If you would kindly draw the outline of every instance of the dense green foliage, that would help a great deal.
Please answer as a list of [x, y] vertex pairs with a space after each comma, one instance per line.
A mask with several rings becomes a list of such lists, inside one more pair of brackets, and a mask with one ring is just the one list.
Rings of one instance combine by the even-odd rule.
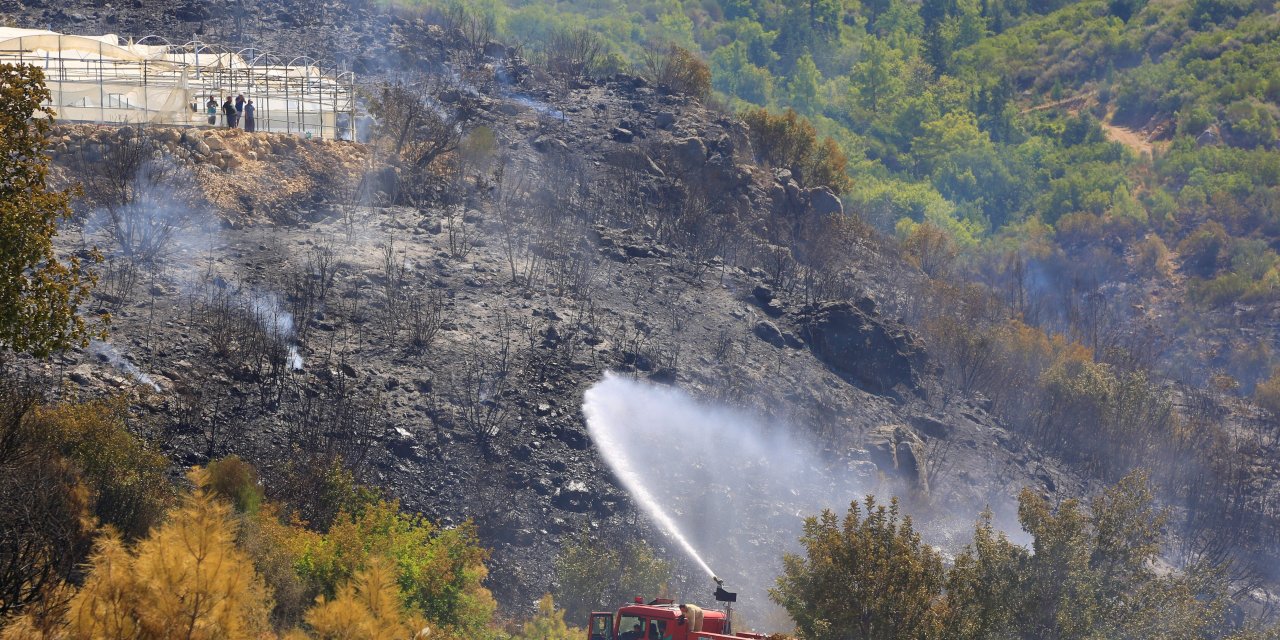
[[1142, 474], [1130, 475], [1095, 499], [1088, 509], [1073, 499], [1054, 506], [1027, 489], [1019, 498], [1019, 522], [1034, 541], [1031, 550], [1013, 544], [994, 528], [989, 512], [978, 521], [972, 543], [946, 568], [935, 550], [922, 543], [907, 517], [899, 517], [897, 504], [877, 507], [869, 496], [863, 509], [855, 502], [842, 522], [830, 510], [805, 521], [804, 556], [788, 556], [772, 596], [793, 615], [800, 636], [810, 640], [830, 638], [884, 639], [933, 638], [1200, 638], [1216, 633], [1224, 612], [1219, 582], [1195, 568], [1177, 574], [1154, 569], [1165, 537], [1166, 515], [1155, 506], [1152, 490]]
[[799, 636], [810, 640], [933, 637], [937, 626], [935, 607], [943, 586], [944, 568], [940, 554], [927, 544], [913, 528], [910, 517], [901, 517], [896, 499], [887, 507], [879, 505], [868, 495], [863, 506], [852, 503], [842, 523], [831, 510], [806, 520], [802, 540], [806, 556], [788, 555], [784, 558], [784, 571], [770, 595], [792, 615]]

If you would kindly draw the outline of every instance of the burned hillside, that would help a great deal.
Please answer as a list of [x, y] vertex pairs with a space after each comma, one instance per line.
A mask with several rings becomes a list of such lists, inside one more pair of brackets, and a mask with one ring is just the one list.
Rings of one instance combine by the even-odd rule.
[[[1255, 408], [1228, 409], [1214, 395], [1167, 385], [1176, 407], [1159, 401], [1135, 370], [1123, 370], [1118, 403], [1083, 406], [1065, 392], [1035, 406], [1023, 391], [1042, 372], [990, 354], [1027, 337], [1018, 325], [976, 339], [959, 328], [985, 326], [1001, 313], [986, 297], [931, 280], [956, 256], [898, 244], [870, 227], [859, 211], [845, 211], [838, 183], [797, 158], [775, 159], [739, 115], [638, 72], [589, 73], [524, 47], [493, 42], [493, 31], [457, 16], [396, 14], [349, 3], [264, 3], [219, 13], [197, 4], [172, 8], [143, 0], [131, 8], [24, 5], [14, 13], [61, 28], [178, 32], [194, 25], [206, 37], [307, 52], [329, 51], [362, 76], [370, 135], [359, 143], [220, 129], [64, 125], [51, 142], [57, 184], [85, 183], [75, 218], [60, 236], [65, 255], [84, 255], [94, 245], [106, 252], [92, 309], [113, 315], [108, 341], [29, 368], [40, 370], [68, 396], [131, 393], [137, 423], [181, 467], [236, 455], [257, 465], [270, 495], [295, 502], [300, 519], [323, 521], [329, 510], [318, 475], [337, 465], [446, 527], [472, 519], [492, 556], [487, 584], [507, 610], [520, 611], [557, 586], [556, 559], [568, 539], [583, 535], [615, 543], [641, 537], [682, 563], [679, 549], [640, 512], [595, 449], [582, 414], [583, 393], [609, 372], [680, 389], [799, 433], [819, 445], [824, 473], [862, 476], [881, 493], [900, 493], [935, 543], [954, 548], [983, 506], [1010, 522], [1014, 495], [1025, 486], [1053, 500], [1082, 496], [1141, 462], [1130, 449], [1093, 435], [1096, 421], [1156, 422], [1181, 436], [1162, 463], [1193, 450], [1211, 451], [1229, 467], [1159, 464], [1187, 537], [1171, 556], [1215, 562], [1233, 572], [1249, 557], [1236, 585], [1262, 585], [1275, 475], [1263, 462], [1275, 446]], [[751, 545], [774, 551], [791, 548], [799, 515], [776, 503], [750, 505], [770, 525], [752, 533]], [[673, 507], [685, 511], [728, 502], [733, 486], [702, 488], [675, 477], [671, 484], [698, 496]], [[702, 578], [681, 564], [679, 593], [701, 592]], [[1201, 426], [1223, 419], [1240, 439], [1214, 438]], [[1235, 534], [1222, 536], [1223, 513], [1238, 517]], [[1056, 356], [1071, 349], [1048, 341], [1033, 347]]]
[[[167, 170], [129, 175], [136, 203], [152, 202], [147, 190], [185, 186], [182, 216], [157, 220], [152, 212], [116, 202], [143, 227], [169, 229], [162, 248], [147, 256], [132, 254], [116, 240], [104, 200], [83, 202], [83, 231], [64, 234], [68, 252], [94, 243], [108, 251], [95, 306], [113, 314], [110, 340], [51, 368], [83, 393], [133, 388], [142, 417], [178, 463], [193, 465], [234, 453], [258, 465], [269, 487], [306, 492], [301, 466], [322, 469], [336, 459], [410, 508], [446, 524], [473, 518], [493, 553], [489, 586], [503, 603], [518, 608], [555, 585], [553, 569], [561, 537], [588, 527], [611, 537], [626, 529], [665, 547], [665, 537], [645, 525], [594, 451], [580, 412], [582, 393], [608, 370], [676, 386], [812, 435], [835, 462], [898, 481], [924, 512], [960, 505], [1008, 504], [1008, 496], [1026, 484], [1063, 492], [1078, 484], [1054, 463], [1009, 439], [980, 404], [943, 400], [935, 366], [908, 330], [891, 315], [902, 292], [892, 252], [843, 211], [827, 186], [805, 186], [801, 175], [758, 167], [743, 124], [629, 75], [600, 82], [576, 81], [562, 94], [502, 83], [430, 85], [444, 104], [467, 110], [466, 135], [422, 168], [379, 155], [385, 147], [216, 130], [66, 128], [55, 140], [56, 171], [69, 180], [103, 157], [118, 168], [133, 148]], [[792, 534], [760, 532], [778, 545]]]

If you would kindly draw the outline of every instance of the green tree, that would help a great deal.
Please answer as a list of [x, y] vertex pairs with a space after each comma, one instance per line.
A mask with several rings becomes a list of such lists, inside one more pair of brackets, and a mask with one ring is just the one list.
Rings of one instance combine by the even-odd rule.
[[6, 349], [42, 356], [76, 345], [86, 345], [91, 328], [76, 311], [89, 295], [95, 279], [75, 256], [62, 263], [56, 255], [53, 244], [58, 222], [69, 215], [69, 192], [50, 191], [46, 186], [47, 160], [44, 150], [53, 122], [53, 114], [40, 108], [50, 97], [42, 71], [34, 66], [2, 64], [0, 68], [0, 358]]
[[791, 103], [798, 111], [808, 114], [813, 114], [818, 108], [818, 93], [822, 78], [811, 55], [806, 53], [798, 59], [787, 85], [788, 92]]
[[886, 508], [869, 495], [862, 506], [853, 501], [842, 523], [829, 509], [805, 521], [801, 542], [806, 555], [785, 555], [782, 573], [770, 597], [787, 610], [796, 624], [798, 633], [807, 640], [881, 640], [936, 637], [939, 619], [935, 604], [941, 598], [945, 575], [940, 555], [914, 530], [910, 516], [901, 516], [896, 498]]
[[973, 543], [957, 556], [946, 582], [947, 604], [945, 611], [945, 626], [953, 640], [973, 640], [1006, 637], [1020, 613], [1017, 606], [1020, 600], [1020, 594], [1027, 581], [1026, 570], [1029, 554], [1025, 549], [1010, 542], [1002, 532], [998, 532], [993, 525], [991, 512], [987, 509], [980, 517], [976, 526]]
[[920, 14], [924, 22], [926, 49], [929, 61], [940, 74], [948, 71], [952, 53], [966, 46], [976, 43], [985, 34], [986, 26], [978, 0], [924, 0], [921, 5]]
[[789, 69], [803, 56], [821, 55], [825, 61], [837, 43], [840, 33], [840, 21], [842, 10], [839, 0], [801, 0], [783, 4], [784, 12], [780, 20], [779, 34], [775, 44], [775, 50], [780, 54], [784, 68]]
[[479, 545], [474, 525], [468, 523], [456, 528], [442, 529], [422, 517], [401, 512], [397, 503], [379, 501], [365, 506], [360, 513], [339, 515], [326, 533], [300, 532], [295, 543], [301, 550], [294, 564], [299, 576], [330, 598], [359, 571], [378, 558], [386, 559], [395, 570], [398, 583], [406, 603], [426, 616], [428, 620], [451, 629], [464, 636], [477, 637], [489, 623], [497, 604], [483, 584], [487, 571], [484, 565], [488, 553]]
[[1201, 224], [1179, 244], [1178, 250], [1182, 256], [1183, 268], [1193, 275], [1204, 277], [1212, 276], [1217, 270], [1230, 241], [1229, 235], [1221, 224], [1216, 221], [1210, 220]]
[[710, 57], [714, 89], [756, 104], [767, 104], [770, 98], [772, 87], [772, 78], [768, 72], [754, 65], [749, 58], [747, 46], [740, 41], [718, 48]]
[[582, 630], [568, 625], [565, 621], [565, 611], [556, 608], [551, 594], [545, 594], [538, 602], [538, 613], [522, 625], [520, 633], [516, 636], [516, 640], [576, 640], [584, 635]]
[[593, 540], [584, 532], [564, 548], [557, 564], [557, 572], [560, 584], [559, 599], [564, 606], [569, 620], [586, 622], [590, 611], [615, 608], [637, 596], [658, 595], [670, 580], [671, 568], [668, 563], [656, 557], [650, 547], [642, 540], [636, 539], [617, 544], [604, 540]]
[[861, 59], [855, 64], [850, 75], [850, 80], [858, 96], [860, 106], [874, 114], [878, 114], [885, 105], [895, 100], [904, 91], [906, 66], [900, 51], [894, 49], [879, 38], [869, 37], [864, 42]]
[[771, 597], [789, 612], [804, 640], [942, 638], [958, 640], [983, 640], [995, 638], [1077, 639], [1110, 638], [1162, 638], [1188, 640], [1208, 637], [1222, 623], [1223, 601], [1217, 576], [1193, 567], [1182, 572], [1159, 572], [1154, 566], [1166, 537], [1167, 513], [1156, 505], [1152, 487], [1145, 473], [1134, 472], [1103, 492], [1086, 507], [1078, 500], [1066, 500], [1055, 506], [1029, 488], [1020, 494], [1018, 516], [1022, 528], [1033, 537], [1032, 550], [1015, 545], [995, 529], [989, 510], [979, 517], [972, 542], [957, 556], [952, 569], [945, 570], [937, 552], [923, 543], [908, 517], [899, 517], [896, 499], [887, 509], [868, 497], [863, 508], [854, 502], [842, 523], [830, 510], [806, 520], [802, 539], [805, 556], [788, 555]]
[[1024, 529], [1034, 537], [1033, 555], [1026, 560], [1026, 582], [1022, 588], [1016, 622], [1022, 637], [1055, 638], [1114, 637], [1166, 638], [1191, 640], [1201, 638], [1221, 620], [1223, 607], [1218, 588], [1195, 568], [1183, 573], [1161, 574], [1153, 566], [1166, 535], [1167, 512], [1156, 507], [1153, 489], [1144, 471], [1133, 472], [1095, 499], [1086, 511], [1078, 501], [1068, 499], [1053, 509], [1047, 500], [1026, 488], [1019, 498], [1019, 519]]
[[893, 48], [898, 49], [908, 56], [918, 54], [922, 46], [921, 38], [924, 33], [924, 22], [915, 4], [904, 0], [889, 0], [886, 10], [877, 16], [870, 31], [890, 43]]

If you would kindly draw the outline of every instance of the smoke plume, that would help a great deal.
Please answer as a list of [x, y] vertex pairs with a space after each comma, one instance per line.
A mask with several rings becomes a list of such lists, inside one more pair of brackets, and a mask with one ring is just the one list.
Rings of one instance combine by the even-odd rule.
[[138, 382], [149, 386], [158, 393], [161, 389], [150, 376], [143, 372], [126, 357], [119, 352], [114, 346], [107, 342], [96, 340], [91, 340], [89, 348], [90, 353], [96, 357], [106, 362], [118, 370], [128, 375]]

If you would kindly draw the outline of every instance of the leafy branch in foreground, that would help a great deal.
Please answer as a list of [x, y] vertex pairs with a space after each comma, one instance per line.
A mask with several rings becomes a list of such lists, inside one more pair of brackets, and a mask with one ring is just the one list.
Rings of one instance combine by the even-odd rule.
[[[86, 346], [92, 329], [77, 312], [97, 279], [86, 270], [77, 256], [63, 262], [56, 257], [53, 242], [59, 221], [70, 216], [69, 192], [48, 190], [46, 180], [48, 159], [44, 151], [53, 123], [53, 114], [40, 109], [50, 96], [41, 70], [31, 65], [0, 64], [0, 347], [41, 357], [77, 345]], [[87, 258], [95, 262], [100, 256], [92, 251]]]

